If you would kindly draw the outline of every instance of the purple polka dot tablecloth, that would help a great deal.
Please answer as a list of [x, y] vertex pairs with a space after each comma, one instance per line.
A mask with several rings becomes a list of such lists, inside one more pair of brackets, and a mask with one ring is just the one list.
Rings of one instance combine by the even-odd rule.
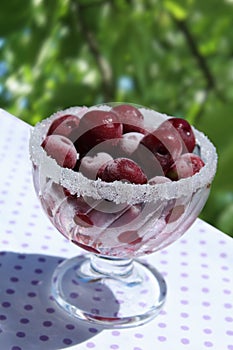
[[0, 109], [0, 162], [1, 166], [0, 179], [0, 350], [55, 350], [59, 349], [96, 350], [156, 350], [186, 350], [208, 349], [221, 350], [233, 350], [233, 240], [223, 233], [198, 218], [184, 236], [167, 248], [143, 258], [158, 269], [165, 277], [168, 288], [167, 300], [163, 309], [155, 319], [142, 326], [125, 329], [106, 329], [68, 317], [55, 303], [50, 295], [51, 277], [56, 266], [65, 259], [83, 254], [82, 250], [72, 244], [54, 229], [41, 208], [33, 188], [28, 147], [31, 126]]

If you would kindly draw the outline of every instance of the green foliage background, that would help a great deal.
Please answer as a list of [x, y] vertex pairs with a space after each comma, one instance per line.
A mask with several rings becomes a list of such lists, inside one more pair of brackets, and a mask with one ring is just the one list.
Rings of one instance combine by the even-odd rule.
[[210, 197], [201, 217], [233, 237], [233, 187], [232, 183], [233, 145], [232, 131], [233, 127], [233, 29], [233, 0], [227, 0], [67, 0], [11, 0], [1, 3], [0, 20], [0, 106], [29, 123], [33, 124], [57, 110], [76, 105], [93, 105], [101, 102], [118, 101], [132, 102], [154, 108], [161, 112], [186, 118], [199, 129], [204, 131], [215, 144], [219, 155], [219, 166]]

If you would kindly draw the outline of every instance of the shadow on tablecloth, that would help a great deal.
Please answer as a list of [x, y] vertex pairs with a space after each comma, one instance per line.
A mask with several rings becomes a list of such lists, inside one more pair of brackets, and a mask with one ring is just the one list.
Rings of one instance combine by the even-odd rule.
[[[66, 315], [53, 300], [50, 295], [51, 278], [54, 270], [63, 259], [58, 257], [36, 254], [22, 254], [4, 251], [6, 252], [0, 252], [0, 339], [1, 349], [8, 350], [55, 350], [62, 349], [79, 344], [98, 334], [103, 328], [99, 326], [97, 327]], [[71, 291], [75, 296], [75, 292]]]

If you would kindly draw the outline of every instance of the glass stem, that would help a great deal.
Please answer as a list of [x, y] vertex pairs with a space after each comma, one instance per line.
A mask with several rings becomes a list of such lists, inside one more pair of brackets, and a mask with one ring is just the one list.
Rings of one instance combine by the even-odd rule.
[[125, 277], [131, 275], [131, 274], [133, 270], [133, 260], [131, 259], [123, 259], [117, 258], [98, 255], [92, 254], [91, 258], [91, 262], [90, 264], [92, 269], [96, 272], [102, 275], [114, 277]]

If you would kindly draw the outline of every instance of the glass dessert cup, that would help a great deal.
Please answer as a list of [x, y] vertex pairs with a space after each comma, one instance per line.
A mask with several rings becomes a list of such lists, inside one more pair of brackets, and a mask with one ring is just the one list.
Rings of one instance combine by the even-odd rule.
[[[57, 230], [73, 243], [84, 250], [86, 254], [66, 260], [59, 265], [55, 271], [52, 279], [52, 294], [56, 302], [67, 312], [74, 317], [107, 327], [114, 327], [121, 328], [141, 325], [151, 320], [159, 313], [165, 302], [167, 290], [164, 278], [155, 268], [140, 260], [138, 258], [155, 252], [169, 245], [183, 235], [196, 219], [205, 204], [209, 194], [211, 183], [216, 172], [217, 157], [215, 148], [205, 135], [194, 129], [199, 151], [206, 165], [197, 173], [190, 177], [166, 183], [138, 185], [116, 181], [109, 183], [99, 180], [92, 180], [73, 170], [59, 166], [55, 160], [48, 156], [40, 145], [52, 121], [64, 111], [61, 111], [38, 124], [33, 130], [30, 141], [30, 153], [33, 166], [33, 177], [35, 189], [44, 210], [50, 220]], [[148, 119], [148, 125], [158, 118], [165, 120], [167, 116], [145, 108], [141, 108], [144, 117]], [[71, 107], [64, 112], [79, 115], [82, 111], [82, 107]], [[105, 105], [94, 108], [106, 109], [110, 107]]]

